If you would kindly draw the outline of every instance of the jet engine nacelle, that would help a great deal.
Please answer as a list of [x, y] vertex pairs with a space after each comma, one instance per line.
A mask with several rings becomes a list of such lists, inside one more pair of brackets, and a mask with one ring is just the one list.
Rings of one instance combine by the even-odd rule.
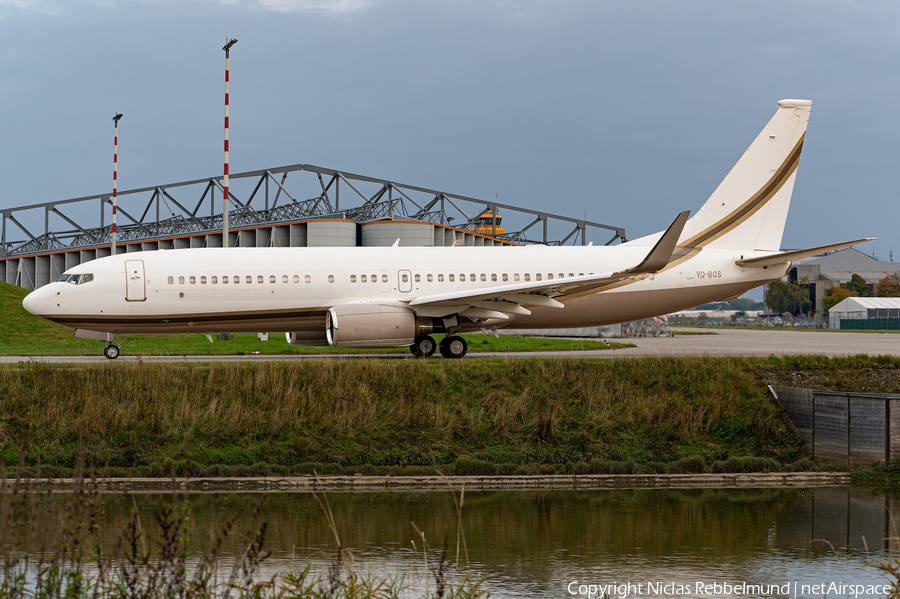
[[320, 330], [293, 332], [286, 332], [285, 336], [288, 343], [297, 346], [327, 346], [328, 342], [326, 338], [325, 329]]
[[430, 320], [417, 318], [413, 310], [402, 307], [360, 303], [335, 306], [329, 310], [326, 317], [326, 335], [329, 346], [340, 347], [396, 348], [410, 346], [417, 337], [431, 333], [433, 328]]

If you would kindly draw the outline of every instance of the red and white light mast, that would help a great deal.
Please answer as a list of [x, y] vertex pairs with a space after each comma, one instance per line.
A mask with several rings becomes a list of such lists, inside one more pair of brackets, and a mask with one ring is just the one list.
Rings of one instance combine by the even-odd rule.
[[117, 133], [119, 120], [124, 116], [116, 111], [116, 115], [113, 117], [114, 125], [114, 158], [113, 181], [112, 212], [112, 223], [111, 234], [112, 240], [111, 251], [111, 255], [116, 255], [117, 233], [116, 225], [117, 211], [117, 143], [118, 135]]
[[235, 39], [229, 39], [226, 35], [226, 43], [223, 49], [225, 53], [225, 103], [224, 126], [224, 165], [223, 198], [223, 247], [229, 247], [229, 192], [229, 54], [230, 48], [239, 40]]

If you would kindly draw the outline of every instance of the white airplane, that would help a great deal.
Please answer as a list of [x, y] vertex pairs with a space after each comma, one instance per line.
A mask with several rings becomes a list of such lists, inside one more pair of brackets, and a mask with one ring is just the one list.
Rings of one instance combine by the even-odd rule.
[[[270, 248], [217, 248], [138, 252], [106, 257], [70, 268], [58, 280], [29, 294], [22, 303], [29, 312], [75, 330], [76, 337], [107, 341], [104, 353], [110, 359], [119, 356], [116, 334], [195, 333], [202, 334], [287, 331], [287, 341], [294, 345], [379, 348], [409, 347], [414, 355], [429, 357], [438, 349], [443, 357], [460, 358], [468, 351], [462, 332], [492, 332], [512, 324], [516, 329], [596, 326], [643, 319], [713, 301], [736, 298], [752, 288], [784, 277], [794, 260], [868, 241], [860, 240], [788, 252], [779, 251], [811, 107], [809, 100], [782, 100], [773, 118], [695, 216], [683, 211], [666, 231], [615, 246], [431, 247]], [[437, 344], [432, 334], [446, 335]]]

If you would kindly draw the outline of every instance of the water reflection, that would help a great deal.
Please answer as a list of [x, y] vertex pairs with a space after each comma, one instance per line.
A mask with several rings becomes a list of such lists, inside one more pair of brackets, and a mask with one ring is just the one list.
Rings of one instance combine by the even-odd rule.
[[[696, 589], [697, 582], [766, 585], [837, 583], [883, 584], [885, 579], [871, 563], [885, 557], [897, 502], [886, 495], [846, 488], [711, 490], [514, 491], [465, 493], [461, 515], [456, 509], [459, 493], [325, 493], [342, 545], [353, 549], [353, 561], [361, 573], [405, 575], [417, 594], [426, 579], [422, 540], [412, 523], [422, 532], [432, 550], [447, 547], [449, 559], [455, 563], [459, 544], [461, 560], [486, 578], [493, 597], [572, 597], [567, 587], [577, 592], [578, 584], [641, 583], [640, 596], [649, 596], [647, 583], [674, 582], [688, 587], [687, 597], [711, 596]], [[266, 545], [272, 553], [266, 570], [299, 569], [311, 562], [323, 572], [334, 555], [336, 543], [318, 499], [310, 494], [267, 494], [257, 517], [268, 523]], [[257, 494], [194, 494], [177, 499], [189, 501], [194, 529], [191, 551], [200, 555], [215, 537], [222, 522], [236, 514], [235, 533], [254, 529], [254, 513], [264, 496]], [[144, 529], [152, 535], [158, 527], [155, 516], [163, 506], [174, 502], [172, 495], [106, 495], [103, 533], [112, 541], [137, 505]], [[232, 534], [223, 549], [227, 556], [240, 550], [238, 535]], [[720, 592], [716, 596], [735, 596], [747, 594]]]

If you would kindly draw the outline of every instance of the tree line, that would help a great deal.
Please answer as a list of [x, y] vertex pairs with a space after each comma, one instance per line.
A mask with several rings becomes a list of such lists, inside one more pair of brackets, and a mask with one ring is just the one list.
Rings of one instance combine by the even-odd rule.
[[[781, 280], [770, 283], [766, 289], [764, 301], [771, 312], [780, 314], [788, 312], [798, 316], [804, 313], [813, 304], [810, 296], [808, 278], [803, 278], [798, 281], [786, 282]], [[857, 274], [853, 274], [848, 283], [833, 287], [828, 290], [823, 300], [826, 312], [840, 302], [849, 297], [900, 297], [900, 274], [893, 273], [886, 276], [877, 283], [871, 293], [865, 279]]]

